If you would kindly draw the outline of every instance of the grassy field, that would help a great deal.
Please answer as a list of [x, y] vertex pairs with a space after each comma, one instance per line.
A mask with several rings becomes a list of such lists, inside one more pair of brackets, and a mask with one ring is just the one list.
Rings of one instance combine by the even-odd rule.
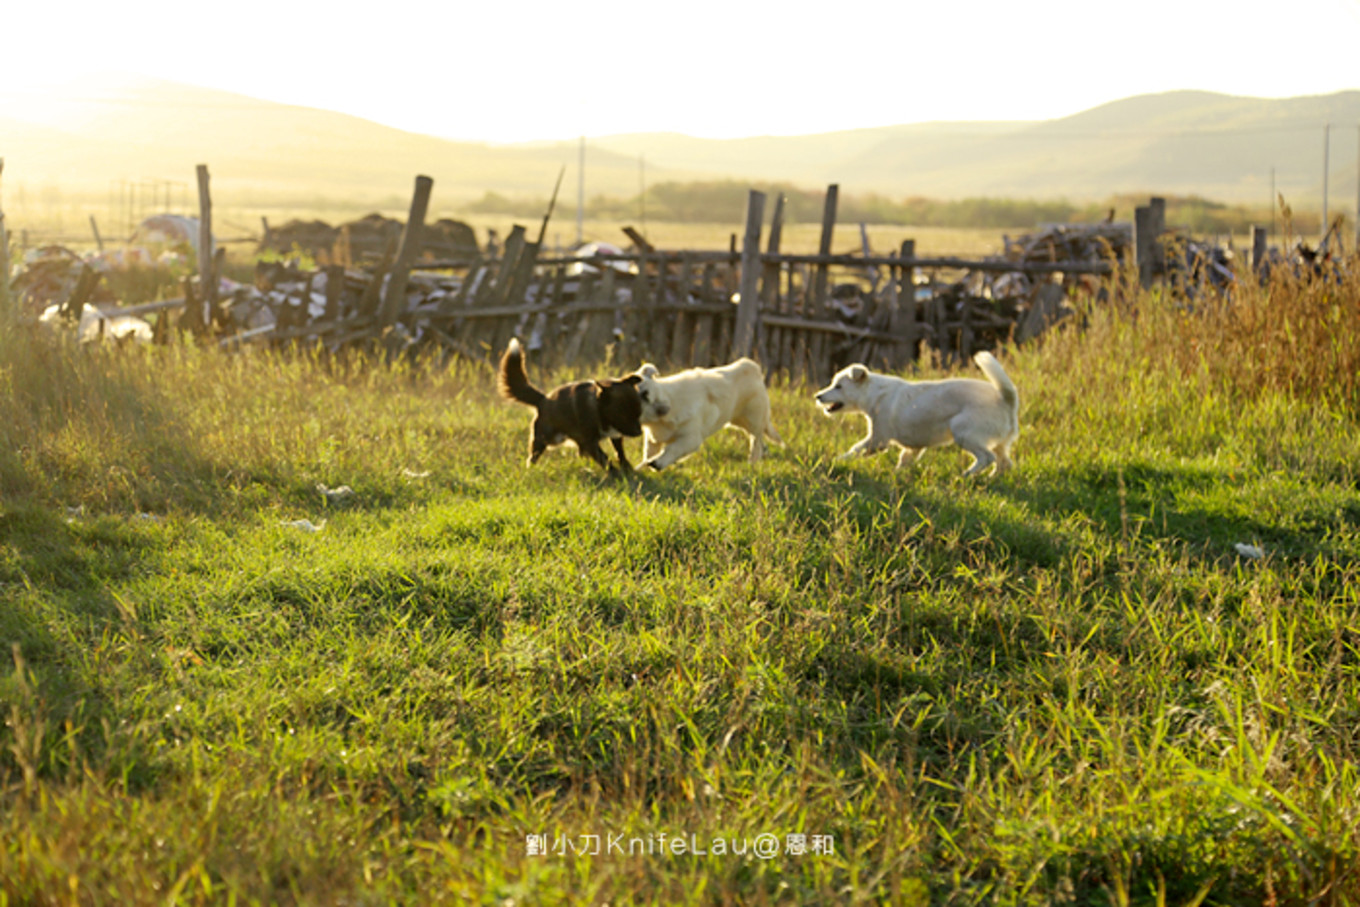
[[[817, 413], [807, 386], [772, 388], [776, 422], [788, 445], [752, 467], [729, 432], [671, 471], [613, 482], [567, 451], [525, 468], [528, 410], [495, 399], [488, 365], [386, 366], [180, 348], [79, 352], [8, 331], [0, 339], [0, 681], [0, 904], [327, 904], [450, 903], [1353, 904], [1360, 900], [1360, 367], [1360, 284], [1335, 286], [1277, 285], [1191, 311], [1155, 294], [1085, 314], [1082, 326], [1001, 356], [1022, 395], [1018, 470], [996, 480], [960, 480], [967, 456], [947, 448], [898, 473], [892, 455], [837, 463], [863, 427]], [[316, 486], [350, 485], [354, 495], [331, 505]]]

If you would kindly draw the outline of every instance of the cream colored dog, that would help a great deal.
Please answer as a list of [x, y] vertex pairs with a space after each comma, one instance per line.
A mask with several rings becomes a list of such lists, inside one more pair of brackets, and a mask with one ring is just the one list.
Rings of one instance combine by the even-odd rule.
[[877, 452], [894, 443], [902, 448], [897, 465], [916, 460], [930, 447], [956, 443], [975, 458], [964, 475], [972, 475], [990, 466], [997, 472], [1011, 468], [1010, 448], [1018, 436], [1018, 392], [999, 363], [989, 352], [979, 352], [973, 359], [989, 380], [959, 378], [929, 381], [909, 381], [893, 376], [874, 373], [861, 364], [854, 364], [837, 373], [829, 387], [818, 392], [815, 398], [828, 416], [841, 411], [862, 413], [868, 418], [868, 434], [840, 458]]
[[755, 462], [764, 454], [766, 437], [779, 444], [783, 444], [771, 421], [770, 404], [761, 368], [754, 360], [743, 358], [728, 365], [715, 368], [695, 368], [662, 378], [654, 365], [646, 363], [636, 372], [642, 379], [636, 388], [643, 404], [641, 419], [644, 435], [644, 464], [660, 470], [695, 452], [707, 438], [725, 426], [738, 427], [750, 435], [750, 461]]

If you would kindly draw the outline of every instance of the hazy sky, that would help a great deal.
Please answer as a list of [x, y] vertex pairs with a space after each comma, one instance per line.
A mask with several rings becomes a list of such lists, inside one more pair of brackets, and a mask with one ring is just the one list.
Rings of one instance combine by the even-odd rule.
[[706, 0], [633, 4], [486, 0], [436, 3], [389, 0], [361, 5], [246, 1], [218, 4], [131, 2], [94, 4], [26, 2], [8, 5], [3, 15], [5, 75], [0, 84], [0, 115], [9, 101], [31, 99], [47, 85], [105, 69], [132, 72], [293, 104], [342, 111], [408, 130], [452, 138], [504, 142], [667, 130], [705, 137], [794, 134], [937, 120], [1053, 119], [1136, 94], [1190, 88], [1269, 98], [1360, 89], [1360, 0], [1315, 0], [1307, 5], [1150, 0], [1128, 3], [975, 0], [956, 4], [865, 0], [805, 4]]

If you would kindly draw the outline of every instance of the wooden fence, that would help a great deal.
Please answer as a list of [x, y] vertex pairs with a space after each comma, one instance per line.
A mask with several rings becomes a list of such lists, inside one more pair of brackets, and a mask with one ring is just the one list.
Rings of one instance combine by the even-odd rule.
[[[750, 191], [744, 233], [723, 251], [659, 250], [627, 227], [635, 252], [552, 257], [542, 254], [547, 215], [535, 238], [517, 225], [494, 256], [433, 260], [421, 256], [432, 179], [420, 176], [401, 235], [377, 264], [360, 270], [335, 264], [279, 282], [234, 290], [229, 299], [216, 299], [217, 279], [185, 281], [183, 298], [108, 311], [107, 316], [159, 313], [155, 335], [165, 340], [170, 326], [215, 339], [226, 350], [250, 344], [319, 344], [332, 351], [358, 347], [394, 354], [433, 344], [448, 354], [493, 361], [516, 335], [542, 365], [623, 373], [648, 360], [665, 369], [723, 364], [741, 356], [757, 357], [768, 373], [817, 384], [851, 361], [899, 371], [926, 354], [947, 362], [964, 362], [977, 350], [1034, 337], [1062, 312], [1066, 281], [1113, 272], [1114, 260], [1058, 261], [923, 257], [908, 240], [890, 255], [871, 255], [862, 227], [862, 254], [832, 254], [838, 187], [828, 186], [817, 254], [791, 254], [781, 251], [785, 199], [777, 197], [765, 231], [765, 195]], [[211, 206], [207, 168], [200, 165], [200, 275], [221, 273], [222, 255], [211, 253]], [[1024, 292], [988, 293], [960, 278], [987, 275], [1025, 275]]]
[[1035, 276], [1111, 273], [1113, 263], [1032, 263], [917, 256], [912, 240], [887, 256], [830, 254], [837, 188], [829, 187], [818, 254], [781, 253], [783, 198], [777, 200], [762, 252], [763, 193], [751, 192], [743, 241], [722, 252], [657, 250], [629, 230], [639, 252], [588, 257], [539, 257], [539, 246], [518, 226], [508, 237], [503, 258], [493, 261], [427, 263], [424, 268], [462, 271], [458, 292], [433, 309], [412, 313], [409, 329], [429, 333], [452, 354], [494, 358], [513, 336], [519, 335], [546, 366], [604, 364], [623, 370], [649, 360], [665, 368], [718, 365], [747, 354], [791, 381], [822, 382], [844, 364], [859, 361], [884, 369], [903, 369], [926, 350], [945, 360], [965, 359], [977, 350], [1038, 334], [1054, 316], [1065, 293], [1057, 283], [1042, 285], [1020, 304], [950, 290], [948, 282], [919, 283], [926, 273], [1021, 272]]

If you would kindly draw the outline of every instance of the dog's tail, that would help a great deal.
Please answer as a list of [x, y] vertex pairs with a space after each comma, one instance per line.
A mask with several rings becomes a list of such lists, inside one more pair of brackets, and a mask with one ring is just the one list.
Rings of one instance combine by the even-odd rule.
[[1019, 403], [1017, 390], [1000, 364], [990, 352], [982, 351], [973, 356], [975, 363], [983, 372], [991, 384], [998, 390], [1007, 406], [1014, 412], [1018, 412]]
[[501, 360], [498, 375], [498, 389], [503, 397], [531, 406], [538, 407], [546, 400], [545, 394], [531, 384], [525, 371], [523, 350], [518, 338], [513, 338]]
[[764, 434], [772, 441], [781, 446], [785, 446], [785, 442], [779, 435], [772, 421], [767, 421], [764, 430]]

